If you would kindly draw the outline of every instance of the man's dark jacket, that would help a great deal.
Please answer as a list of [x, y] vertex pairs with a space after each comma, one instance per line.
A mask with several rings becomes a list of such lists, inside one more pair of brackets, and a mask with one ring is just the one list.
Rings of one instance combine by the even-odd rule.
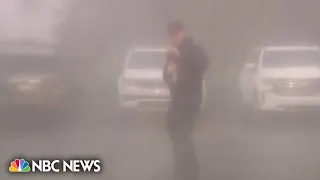
[[[191, 38], [186, 38], [178, 49], [180, 54], [180, 58], [175, 60], [171, 59], [169, 54], [163, 73], [163, 77], [164, 81], [168, 83], [171, 91], [171, 108], [184, 111], [199, 111], [202, 101], [202, 86], [203, 76], [205, 71], [209, 65], [208, 59], [205, 53], [199, 46], [195, 44]], [[171, 82], [171, 75], [167, 71], [168, 65], [174, 60], [177, 65], [178, 69], [177, 76], [177, 82], [173, 84]]]

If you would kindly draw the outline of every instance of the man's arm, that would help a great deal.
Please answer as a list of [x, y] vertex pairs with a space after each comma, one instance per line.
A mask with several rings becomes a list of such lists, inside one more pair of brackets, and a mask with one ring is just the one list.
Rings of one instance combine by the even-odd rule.
[[168, 85], [169, 83], [169, 79], [168, 68], [170, 63], [169, 62], [169, 58], [168, 55], [166, 61], [163, 71], [163, 79]]
[[209, 61], [207, 56], [205, 52], [199, 46], [195, 46], [193, 49], [192, 55], [192, 59], [190, 63], [190, 66], [192, 73], [197, 73], [195, 74], [203, 75], [208, 68], [209, 66]]

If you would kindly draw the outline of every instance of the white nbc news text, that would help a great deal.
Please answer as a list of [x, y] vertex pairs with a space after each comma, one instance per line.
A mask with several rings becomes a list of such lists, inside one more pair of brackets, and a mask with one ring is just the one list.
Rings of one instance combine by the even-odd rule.
[[73, 173], [82, 172], [92, 172], [99, 173], [101, 169], [100, 160], [51, 160], [40, 160], [36, 161], [32, 161], [31, 166], [32, 173], [33, 172], [56, 172], [54, 173], [63, 172], [75, 172]]

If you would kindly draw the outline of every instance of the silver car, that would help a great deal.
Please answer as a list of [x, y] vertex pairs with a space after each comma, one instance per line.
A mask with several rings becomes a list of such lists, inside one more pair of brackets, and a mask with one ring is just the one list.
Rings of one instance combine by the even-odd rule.
[[[165, 48], [152, 48], [138, 49], [131, 50], [126, 59], [123, 71], [118, 80], [118, 89], [120, 105], [126, 109], [141, 110], [162, 111], [166, 111], [168, 108], [168, 104], [170, 100], [170, 93], [167, 85], [163, 80], [163, 68], [165, 64], [167, 52]], [[204, 88], [204, 93], [202, 107], [204, 104], [204, 100], [206, 96], [206, 92], [205, 83], [203, 83]]]

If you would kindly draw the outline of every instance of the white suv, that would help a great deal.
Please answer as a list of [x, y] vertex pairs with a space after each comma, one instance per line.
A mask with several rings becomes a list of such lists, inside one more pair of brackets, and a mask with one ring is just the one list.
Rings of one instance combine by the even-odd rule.
[[[138, 48], [129, 52], [129, 53], [126, 59], [123, 71], [118, 80], [118, 89], [120, 104], [125, 109], [140, 110], [163, 111], [167, 111], [170, 99], [170, 93], [168, 88], [166, 84], [163, 80], [163, 68], [165, 64], [167, 52], [165, 48], [152, 48], [138, 49]], [[204, 93], [203, 100], [205, 97], [205, 87], [204, 89]], [[202, 106], [204, 103], [204, 99], [203, 101]], [[203, 83], [204, 87], [206, 85]]]
[[320, 49], [316, 46], [270, 46], [254, 50], [243, 69], [240, 83], [244, 101], [254, 104], [255, 109], [261, 112], [270, 111], [287, 111], [316, 109], [320, 107]]

